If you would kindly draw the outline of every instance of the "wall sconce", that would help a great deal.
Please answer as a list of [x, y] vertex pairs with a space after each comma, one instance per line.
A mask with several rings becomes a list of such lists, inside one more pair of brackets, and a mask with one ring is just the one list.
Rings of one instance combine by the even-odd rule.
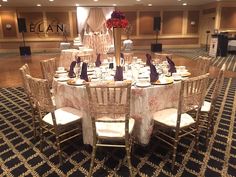
[[190, 23], [193, 27], [196, 23], [195, 21], [191, 21]]
[[6, 26], [5, 26], [7, 30], [11, 30], [12, 29], [12, 25], [10, 24], [6, 24]]

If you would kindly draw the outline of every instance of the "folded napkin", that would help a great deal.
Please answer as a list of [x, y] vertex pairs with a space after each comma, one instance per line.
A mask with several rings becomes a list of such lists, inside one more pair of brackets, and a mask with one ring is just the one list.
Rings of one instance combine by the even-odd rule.
[[87, 63], [83, 62], [82, 67], [81, 76], [80, 74], [80, 79], [82, 79], [88, 82], [87, 68]]
[[120, 57], [124, 59], [124, 54], [122, 53], [120, 53]]
[[101, 62], [100, 58], [101, 54], [98, 54], [97, 57], [95, 64], [96, 67], [100, 67], [101, 66]]
[[81, 57], [79, 55], [76, 60], [77, 65], [79, 65], [81, 62]]
[[71, 79], [72, 78], [76, 76], [74, 72], [74, 68], [76, 65], [76, 61], [72, 61], [70, 67], [68, 75]]
[[169, 71], [171, 74], [176, 72], [176, 70], [175, 63], [167, 56], [166, 56], [168, 64], [169, 64]]
[[123, 81], [123, 67], [121, 66], [117, 66], [116, 68], [116, 72], [114, 78], [115, 81]]
[[156, 82], [159, 78], [159, 74], [157, 72], [156, 67], [152, 64], [150, 64], [150, 82]]
[[146, 56], [146, 65], [149, 66], [152, 64], [152, 59], [151, 55], [147, 53]]

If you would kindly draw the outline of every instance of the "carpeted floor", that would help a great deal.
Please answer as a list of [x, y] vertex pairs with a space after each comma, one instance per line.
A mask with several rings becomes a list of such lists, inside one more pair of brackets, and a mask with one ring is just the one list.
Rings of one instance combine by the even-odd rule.
[[[91, 147], [82, 143], [82, 139], [75, 140], [64, 145], [64, 151], [65, 163], [60, 167], [59, 160], [55, 148], [50, 145], [53, 138], [48, 134], [50, 141], [47, 140], [44, 146], [44, 151], [42, 154], [39, 149], [39, 139], [34, 139], [32, 130], [30, 108], [27, 98], [22, 88], [0, 88], [0, 169], [0, 176], [74, 176], [78, 177], [87, 176], [90, 162]], [[149, 145], [145, 147], [135, 144], [132, 155], [132, 164], [134, 168], [136, 176], [141, 176], [154, 177], [158, 176], [162, 177], [167, 176], [184, 176], [188, 177], [195, 176], [205, 176], [209, 177], [228, 176], [236, 176], [236, 124], [235, 120], [236, 116], [236, 79], [225, 79], [223, 88], [217, 102], [215, 118], [216, 120], [215, 130], [210, 140], [209, 146], [204, 146], [205, 140], [204, 136], [200, 136], [199, 154], [194, 149], [194, 144], [191, 137], [183, 138], [178, 148], [177, 159], [177, 163], [173, 172], [171, 172], [170, 167], [171, 161], [170, 150], [167, 146], [156, 139], [152, 138]], [[118, 149], [98, 149], [95, 162], [94, 176], [98, 177], [109, 176], [129, 176], [128, 169], [126, 163], [123, 159], [126, 151]], [[211, 81], [208, 91], [207, 99], [209, 99], [215, 82]]]
[[[208, 52], [205, 51], [205, 48], [196, 48], [194, 49], [168, 49], [164, 50], [170, 53], [174, 53], [173, 54], [185, 57], [196, 60], [198, 59], [198, 56], [208, 56]], [[212, 58], [212, 65], [216, 67], [221, 68], [221, 67], [225, 62], [226, 64], [226, 70], [236, 72], [236, 55], [234, 54], [229, 54], [225, 57], [217, 56], [216, 58]]]

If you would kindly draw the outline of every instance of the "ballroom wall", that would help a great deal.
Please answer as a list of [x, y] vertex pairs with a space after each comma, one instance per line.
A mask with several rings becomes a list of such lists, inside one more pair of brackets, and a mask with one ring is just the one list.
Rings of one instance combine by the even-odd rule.
[[[236, 3], [213, 3], [202, 6], [154, 7], [135, 6], [129, 7], [117, 7], [117, 9], [123, 11], [131, 24], [132, 24], [132, 32], [129, 37], [133, 40], [135, 48], [139, 49], [150, 48], [150, 44], [155, 42], [156, 34], [153, 28], [153, 18], [157, 16], [161, 16], [161, 29], [158, 35], [158, 42], [162, 43], [165, 47], [195, 47], [205, 43], [206, 35], [206, 30], [209, 29], [213, 32], [214, 29], [224, 30], [225, 31], [230, 30], [231, 32], [236, 31], [236, 21], [234, 20], [236, 16]], [[21, 17], [26, 19], [27, 29], [27, 33], [24, 34], [26, 43], [27, 45], [31, 46], [32, 51], [54, 51], [59, 50], [60, 42], [68, 41], [72, 42], [77, 35], [76, 7], [42, 7], [20, 8], [7, 8], [1, 7], [0, 12], [0, 51], [5, 52], [18, 51], [19, 46], [23, 44], [22, 39], [22, 34], [18, 32], [17, 17]], [[62, 32], [57, 27], [57, 25], [62, 25], [66, 32]], [[122, 39], [126, 39], [128, 37], [123, 33]]]

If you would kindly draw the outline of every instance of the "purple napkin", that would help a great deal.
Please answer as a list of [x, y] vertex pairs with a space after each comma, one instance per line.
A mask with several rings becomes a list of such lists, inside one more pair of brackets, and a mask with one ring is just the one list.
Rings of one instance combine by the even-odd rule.
[[98, 54], [97, 57], [95, 64], [96, 67], [100, 67], [101, 66], [101, 62], [100, 58], [101, 54]]
[[124, 54], [122, 53], [120, 53], [120, 57], [124, 59]]
[[122, 66], [117, 66], [116, 68], [116, 72], [114, 78], [115, 81], [123, 81], [123, 70]]
[[167, 57], [167, 61], [169, 65], [169, 71], [171, 74], [176, 72], [175, 64], [167, 55], [166, 59]]
[[70, 67], [70, 69], [68, 75], [71, 79], [72, 78], [76, 76], [74, 72], [74, 68], [76, 65], [76, 61], [72, 61]]
[[147, 53], [146, 56], [146, 65], [149, 66], [152, 64], [152, 59], [151, 55]]
[[80, 74], [80, 79], [82, 79], [88, 82], [87, 68], [87, 63], [84, 63], [83, 61], [81, 75]]
[[156, 70], [155, 66], [152, 64], [150, 66], [150, 82], [155, 82], [159, 79], [159, 75]]
[[78, 58], [76, 60], [77, 65], [79, 65], [81, 62], [81, 57], [79, 55]]

